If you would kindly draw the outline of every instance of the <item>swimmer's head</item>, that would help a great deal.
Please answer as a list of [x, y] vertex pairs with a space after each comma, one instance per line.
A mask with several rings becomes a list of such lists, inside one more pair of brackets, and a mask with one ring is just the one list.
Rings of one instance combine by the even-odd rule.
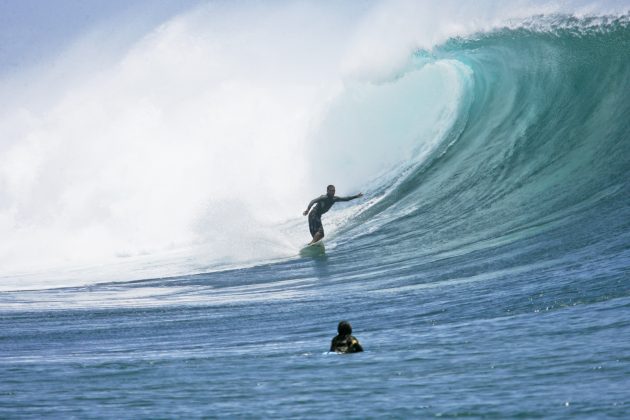
[[327, 188], [327, 195], [332, 197], [333, 196], [335, 195], [335, 186], [333, 185], [328, 185]]
[[352, 328], [349, 322], [345, 321], [341, 321], [338, 325], [338, 331], [339, 335], [345, 336], [346, 335], [350, 335], [352, 332]]

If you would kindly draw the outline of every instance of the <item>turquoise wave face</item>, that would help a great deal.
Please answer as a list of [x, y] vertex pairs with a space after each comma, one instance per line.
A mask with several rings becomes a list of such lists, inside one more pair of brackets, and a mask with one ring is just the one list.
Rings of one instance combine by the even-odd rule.
[[392, 258], [416, 264], [448, 256], [493, 250], [493, 262], [506, 257], [513, 264], [538, 264], [579, 252], [610, 252], [623, 267], [623, 256], [612, 251], [628, 242], [630, 213], [630, 117], [630, 26], [627, 17], [610, 20], [580, 20], [559, 18], [538, 27], [500, 30], [468, 39], [451, 40], [431, 53], [419, 52], [436, 60], [456, 60], [470, 69], [472, 81], [467, 84], [466, 103], [453, 127], [435, 153], [379, 203], [360, 216], [360, 222], [369, 227], [371, 233], [359, 237], [365, 250], [372, 247]]

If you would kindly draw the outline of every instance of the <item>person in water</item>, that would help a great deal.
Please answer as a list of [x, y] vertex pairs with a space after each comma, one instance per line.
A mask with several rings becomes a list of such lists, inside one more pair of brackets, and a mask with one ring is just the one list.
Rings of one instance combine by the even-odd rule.
[[355, 337], [351, 335], [352, 331], [352, 328], [349, 322], [345, 321], [341, 321], [338, 325], [338, 335], [333, 338], [331, 345], [330, 352], [343, 353], [351, 353], [362, 352], [363, 349], [359, 342]]
[[321, 220], [321, 216], [329, 210], [335, 202], [342, 201], [349, 201], [363, 196], [362, 192], [354, 196], [344, 197], [335, 196], [335, 189], [334, 185], [328, 185], [327, 190], [327, 194], [314, 199], [309, 203], [307, 208], [303, 213], [304, 216], [308, 215], [309, 229], [312, 236], [312, 240], [309, 245], [319, 241], [324, 237], [324, 231]]

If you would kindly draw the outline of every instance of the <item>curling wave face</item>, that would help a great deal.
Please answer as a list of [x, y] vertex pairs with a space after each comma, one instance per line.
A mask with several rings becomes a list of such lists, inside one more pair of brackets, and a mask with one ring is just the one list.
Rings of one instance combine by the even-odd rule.
[[[2, 234], [2, 287], [7, 290], [189, 274], [293, 258], [308, 236], [305, 221], [294, 215], [328, 183], [335, 183], [340, 191], [364, 190], [367, 200], [362, 204], [334, 212], [326, 219], [332, 249], [350, 259], [366, 259], [376, 265], [396, 263], [403, 269], [454, 256], [486, 252], [517, 264], [548, 261], [581, 252], [606, 252], [627, 243], [629, 127], [628, 119], [629, 55], [628, 17], [573, 18], [563, 15], [522, 19], [508, 26], [445, 37], [446, 41], [392, 61], [386, 71], [357, 71], [355, 62], [344, 55], [348, 45], [318, 51], [288, 41], [257, 19], [245, 35], [218, 20], [204, 30], [212, 14], [205, 11], [175, 20], [141, 41], [113, 67], [68, 92], [56, 105], [39, 114], [26, 108], [4, 114], [17, 141], [4, 145], [0, 219]], [[260, 58], [256, 46], [275, 44], [274, 62], [286, 63], [283, 73], [272, 71], [268, 57]], [[164, 85], [182, 60], [189, 62], [183, 82]], [[241, 51], [227, 49], [234, 38], [254, 46]], [[624, 253], [612, 252], [611, 266], [623, 265]], [[147, 66], [160, 70], [156, 77], [143, 78]], [[315, 45], [330, 35], [321, 30], [313, 35]], [[343, 77], [332, 63], [342, 63], [350, 70]], [[310, 10], [288, 13], [300, 17], [314, 11]], [[291, 25], [306, 25], [298, 19]]]
[[383, 200], [364, 212], [348, 238], [348, 250], [354, 247], [387, 256], [388, 262], [419, 266], [435, 260], [468, 254], [470, 258], [459, 270], [471, 265], [480, 271], [489, 266], [506, 268], [529, 264], [543, 264], [565, 259], [585, 259], [599, 265], [601, 256], [607, 255], [606, 269], [623, 270], [627, 265], [629, 199], [630, 135], [630, 101], [626, 93], [630, 87], [630, 30], [627, 17], [583, 20], [561, 17], [514, 29], [502, 29], [464, 39], [451, 39], [431, 53], [418, 53], [439, 60], [454, 60], [468, 67], [472, 76], [466, 96], [469, 103], [435, 153], [388, 193]]

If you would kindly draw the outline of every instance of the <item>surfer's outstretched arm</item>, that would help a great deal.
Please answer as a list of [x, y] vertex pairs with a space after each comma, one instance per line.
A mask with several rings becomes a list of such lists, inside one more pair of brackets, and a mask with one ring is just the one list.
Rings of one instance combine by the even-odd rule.
[[357, 194], [352, 196], [344, 197], [335, 197], [336, 200], [334, 201], [350, 201], [363, 196], [363, 193], [359, 193]]

